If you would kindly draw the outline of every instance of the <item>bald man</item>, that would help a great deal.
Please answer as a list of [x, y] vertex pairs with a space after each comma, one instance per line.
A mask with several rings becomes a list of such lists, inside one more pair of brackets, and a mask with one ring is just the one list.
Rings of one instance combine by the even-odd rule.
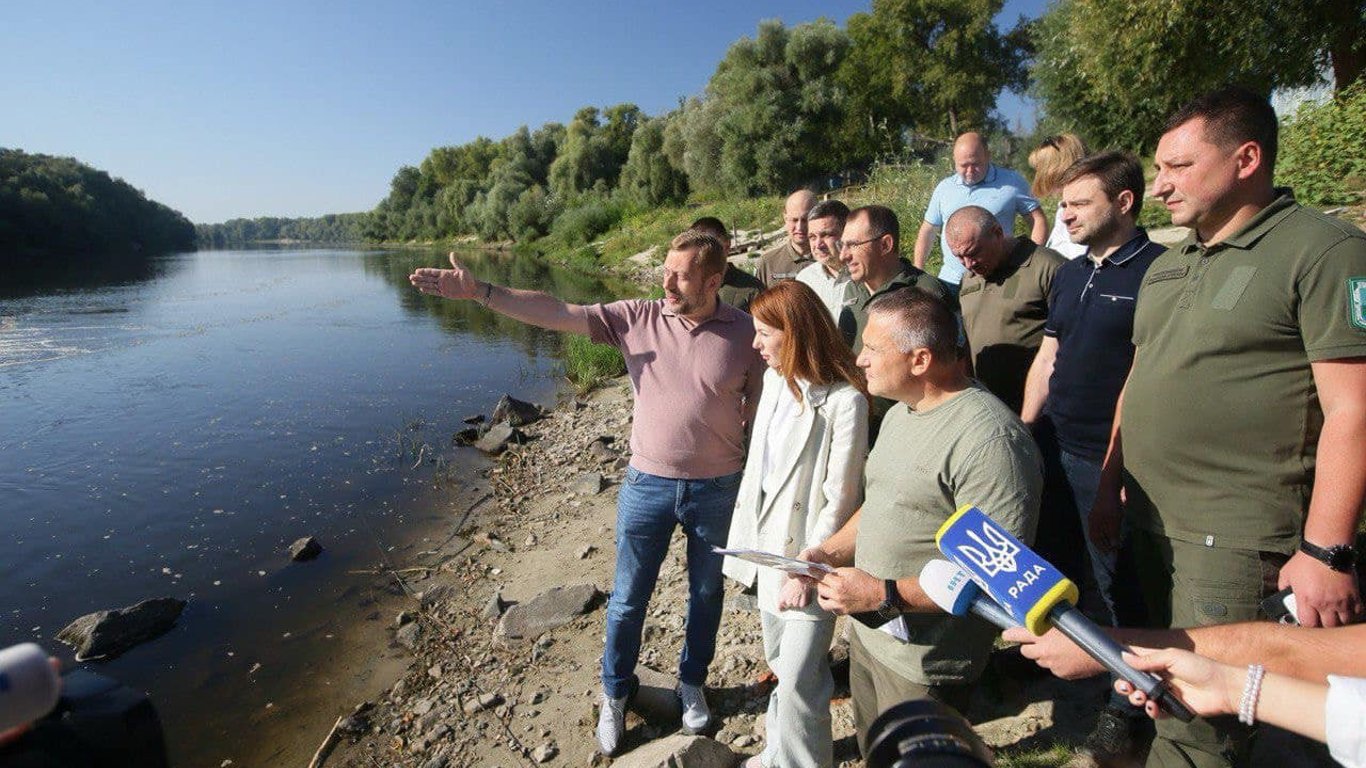
[[788, 196], [784, 209], [784, 226], [789, 238], [785, 243], [763, 254], [754, 275], [768, 287], [782, 280], [795, 279], [798, 272], [815, 261], [808, 240], [807, 215], [817, 202], [816, 196], [808, 190], [800, 190]]
[[[915, 243], [913, 261], [915, 266], [924, 269], [934, 238], [951, 215], [965, 206], [974, 205], [990, 211], [996, 218], [1005, 237], [1013, 237], [1016, 215], [1027, 218], [1031, 222], [1030, 240], [1042, 246], [1048, 235], [1047, 220], [1027, 181], [1015, 171], [993, 165], [985, 139], [978, 132], [968, 132], [959, 136], [954, 145], [953, 160], [956, 173], [942, 180], [933, 192]], [[937, 276], [956, 292], [964, 274], [964, 267], [952, 252], [946, 239], [941, 236], [940, 243], [944, 262]]]

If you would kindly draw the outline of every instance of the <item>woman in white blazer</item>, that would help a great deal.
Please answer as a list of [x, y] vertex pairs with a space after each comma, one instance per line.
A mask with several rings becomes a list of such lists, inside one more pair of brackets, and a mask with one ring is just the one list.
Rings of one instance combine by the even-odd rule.
[[[804, 284], [786, 280], [759, 294], [750, 305], [756, 332], [754, 345], [768, 365], [728, 539], [729, 548], [755, 549], [790, 556], [822, 542], [840, 528], [862, 502], [862, 478], [868, 435], [868, 402], [864, 377], [817, 294]], [[757, 583], [766, 661], [778, 679], [767, 708], [765, 750], [745, 763], [746, 768], [827, 768], [833, 763], [830, 702], [834, 684], [827, 660], [836, 618], [818, 607], [810, 589], [800, 579], [735, 558], [725, 559], [725, 574], [748, 586]]]

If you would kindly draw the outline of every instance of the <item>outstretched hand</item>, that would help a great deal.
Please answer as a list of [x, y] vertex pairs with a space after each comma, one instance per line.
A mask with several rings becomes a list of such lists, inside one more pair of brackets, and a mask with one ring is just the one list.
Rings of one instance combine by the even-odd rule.
[[1082, 679], [1103, 673], [1105, 668], [1071, 640], [1055, 628], [1051, 628], [1041, 636], [1036, 636], [1023, 627], [1012, 627], [1005, 630], [1002, 636], [1005, 641], [1020, 643], [1021, 655], [1034, 661], [1060, 678], [1070, 680]]
[[418, 268], [410, 276], [410, 283], [422, 293], [439, 296], [450, 299], [473, 299], [480, 295], [479, 282], [472, 273], [457, 260], [455, 255], [452, 251], [448, 258], [453, 269]]
[[[1157, 673], [1166, 680], [1179, 698], [1197, 715], [1210, 716], [1236, 713], [1243, 682], [1244, 670], [1228, 666], [1186, 650], [1171, 648], [1156, 650], [1133, 647], [1133, 653], [1126, 653], [1124, 657], [1135, 669]], [[1168, 716], [1156, 704], [1127, 680], [1116, 680], [1115, 691], [1128, 696], [1132, 704], [1142, 707], [1149, 716], [1155, 719]]]

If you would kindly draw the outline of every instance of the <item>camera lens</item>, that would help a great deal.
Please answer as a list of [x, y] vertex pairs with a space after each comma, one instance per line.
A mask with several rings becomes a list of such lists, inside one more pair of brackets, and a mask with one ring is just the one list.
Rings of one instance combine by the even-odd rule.
[[867, 768], [990, 768], [994, 760], [990, 750], [962, 716], [950, 707], [930, 699], [903, 702], [886, 710], [874, 721], [869, 730]]

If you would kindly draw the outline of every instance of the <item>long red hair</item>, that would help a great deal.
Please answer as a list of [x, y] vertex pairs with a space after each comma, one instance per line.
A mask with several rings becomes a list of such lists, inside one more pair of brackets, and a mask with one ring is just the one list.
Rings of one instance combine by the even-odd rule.
[[846, 381], [866, 397], [868, 393], [865, 376], [856, 364], [854, 356], [837, 329], [827, 308], [809, 286], [794, 280], [784, 280], [759, 293], [751, 302], [749, 310], [754, 318], [784, 333], [784, 342], [779, 354], [779, 370], [799, 404], [803, 400], [796, 380], [801, 379], [813, 384], [830, 385]]

